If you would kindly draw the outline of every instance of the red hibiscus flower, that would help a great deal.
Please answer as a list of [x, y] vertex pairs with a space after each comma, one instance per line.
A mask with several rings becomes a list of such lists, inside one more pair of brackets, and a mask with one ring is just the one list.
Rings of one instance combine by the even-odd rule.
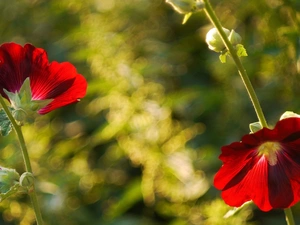
[[44, 106], [38, 110], [38, 114], [45, 114], [60, 107], [73, 103], [78, 102], [80, 98], [84, 97], [86, 93], [87, 83], [84, 77], [76, 72], [76, 68], [71, 64], [67, 62], [59, 63], [55, 61], [49, 63], [47, 53], [43, 49], [34, 47], [30, 44], [26, 44], [23, 48], [21, 45], [13, 43], [5, 43], [0, 46], [0, 94], [12, 102], [9, 97], [9, 93], [18, 94], [25, 80], [29, 78], [30, 86], [31, 100], [37, 102], [41, 102], [44, 100], [48, 100]]
[[214, 184], [216, 188], [222, 191], [222, 197], [228, 205], [238, 207], [244, 203], [251, 200], [263, 211], [268, 211], [274, 208], [289, 208], [300, 200], [300, 118], [292, 118], [283, 119], [279, 121], [273, 129], [264, 128], [252, 134], [245, 135], [240, 142], [235, 142], [229, 145], [222, 147], [222, 152], [219, 158], [223, 161], [223, 165], [214, 178]]

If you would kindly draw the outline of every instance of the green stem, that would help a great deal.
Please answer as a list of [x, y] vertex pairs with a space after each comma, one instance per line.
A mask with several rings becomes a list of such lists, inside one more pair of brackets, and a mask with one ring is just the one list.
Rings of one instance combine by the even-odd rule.
[[[242, 80], [245, 86], [249, 96], [251, 100], [258, 118], [260, 122], [263, 127], [268, 127], [267, 123], [264, 116], [263, 112], [253, 87], [245, 69], [242, 64], [240, 59], [236, 53], [235, 49], [232, 45], [224, 31], [220, 22], [214, 11], [211, 6], [209, 0], [202, 0], [205, 4], [205, 12], [212, 23], [215, 26], [219, 33], [227, 49], [230, 53], [237, 67]], [[290, 208], [284, 209], [284, 211], [286, 216], [286, 220], [288, 225], [295, 225], [295, 224], [292, 212]]]
[[[12, 125], [18, 138], [23, 157], [24, 162], [26, 171], [32, 173], [32, 169], [28, 153], [23, 134], [21, 128], [21, 126], [17, 124], [17, 123], [7, 106], [2, 96], [0, 94], [0, 103], [2, 106]], [[36, 190], [35, 189], [35, 185], [33, 185], [32, 189], [28, 191], [29, 196], [30, 196], [34, 211], [35, 211], [36, 221], [37, 221], [37, 225], [42, 225], [43, 223], [42, 217], [40, 209], [37, 198]]]
[[218, 31], [226, 47], [234, 61], [236, 65], [242, 80], [244, 84], [252, 103], [259, 121], [263, 127], [268, 127], [267, 123], [265, 118], [261, 107], [255, 92], [250, 80], [244, 67], [241, 62], [240, 58], [237, 54], [235, 49], [229, 40], [223, 29], [221, 24], [219, 20], [211, 6], [209, 0], [202, 0], [205, 4], [205, 9], [204, 9], [207, 16]]
[[295, 223], [291, 209], [292, 208], [286, 208], [288, 209], [284, 209], [285, 214], [287, 223], [287, 225], [295, 225]]

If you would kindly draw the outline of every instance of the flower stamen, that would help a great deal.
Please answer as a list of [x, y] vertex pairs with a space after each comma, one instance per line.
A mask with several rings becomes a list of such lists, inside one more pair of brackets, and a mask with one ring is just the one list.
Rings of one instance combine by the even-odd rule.
[[265, 142], [259, 146], [258, 149], [258, 155], [261, 156], [265, 156], [268, 161], [268, 163], [272, 166], [276, 165], [277, 163], [278, 158], [277, 157], [277, 152], [278, 152], [283, 149], [282, 148], [281, 145], [277, 142]]

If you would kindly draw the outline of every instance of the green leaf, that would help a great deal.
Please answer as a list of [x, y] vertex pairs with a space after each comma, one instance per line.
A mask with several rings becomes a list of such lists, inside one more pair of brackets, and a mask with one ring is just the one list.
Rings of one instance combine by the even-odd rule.
[[19, 183], [15, 183], [14, 186], [11, 187], [8, 191], [4, 193], [0, 193], [0, 202], [4, 201], [4, 200], [13, 195], [19, 192], [26, 193], [26, 189], [25, 189], [22, 187], [21, 187]]
[[222, 63], [226, 63], [227, 54], [225, 53], [221, 53], [223, 54], [220, 54], [219, 58], [221, 62]]
[[107, 214], [108, 218], [115, 218], [123, 214], [127, 210], [143, 198], [141, 190], [141, 180], [137, 179], [135, 179], [128, 185], [127, 189], [125, 189], [123, 194], [119, 200], [120, 201], [116, 201], [116, 203], [111, 205], [109, 209], [107, 209]]
[[227, 212], [224, 216], [225, 220], [226, 219], [234, 215], [240, 211], [240, 210], [249, 205], [253, 203], [252, 201], [247, 201], [249, 202], [245, 202], [242, 206], [238, 207], [235, 207]]
[[191, 17], [192, 13], [192, 12], [185, 14], [182, 24], [185, 24], [190, 17]]
[[0, 172], [0, 193], [4, 194], [10, 190], [16, 183], [18, 183], [20, 176], [16, 170], [14, 169], [7, 168], [1, 167]]
[[4, 110], [2, 108], [0, 111], [0, 132], [2, 136], [6, 136], [12, 131], [12, 127], [11, 123]]
[[237, 54], [239, 57], [248, 56], [246, 50], [242, 44], [238, 44], [236, 45], [237, 53]]

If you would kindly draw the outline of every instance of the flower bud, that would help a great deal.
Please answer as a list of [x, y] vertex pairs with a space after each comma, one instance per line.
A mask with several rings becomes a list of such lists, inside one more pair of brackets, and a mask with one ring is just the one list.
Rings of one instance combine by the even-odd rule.
[[[221, 52], [225, 49], [225, 45], [224, 45], [223, 41], [220, 36], [217, 29], [215, 28], [213, 28], [207, 33], [206, 38], [206, 42], [208, 45], [209, 49], [210, 49], [216, 52]], [[223, 30], [228, 37], [230, 35], [230, 31], [228, 29], [224, 28], [223, 29]]]
[[242, 39], [240, 35], [233, 30], [232, 29], [228, 37], [229, 40], [234, 46], [241, 43]]
[[295, 117], [300, 118], [300, 115], [295, 113], [291, 111], [287, 111], [281, 115], [280, 120], [287, 119], [285, 118]]
[[34, 185], [34, 178], [33, 174], [29, 172], [26, 172], [22, 174], [20, 178], [20, 184], [21, 186], [29, 188]]
[[[225, 43], [224, 45], [223, 41], [216, 28], [212, 28], [207, 34], [206, 37], [206, 41], [208, 45], [209, 49], [210, 49], [216, 52], [221, 52], [225, 50]], [[238, 46], [236, 45], [240, 44], [242, 39], [240, 35], [233, 30], [229, 31], [228, 29], [224, 28], [223, 29], [230, 42], [233, 46]]]
[[21, 124], [23, 124], [23, 121], [24, 123], [27, 117], [27, 114], [24, 110], [20, 109], [18, 109], [13, 111], [13, 116], [15, 119], [17, 121]]
[[174, 9], [176, 11], [180, 13], [181, 14], [187, 14], [192, 12], [196, 10], [197, 6], [196, 4], [196, 0], [166, 0], [166, 3], [170, 4]]
[[201, 0], [197, 0], [196, 3], [196, 11], [199, 11], [205, 7], [205, 5], [203, 1]]
[[249, 126], [251, 133], [254, 133], [262, 129], [263, 127], [260, 122], [256, 122], [249, 124]]

